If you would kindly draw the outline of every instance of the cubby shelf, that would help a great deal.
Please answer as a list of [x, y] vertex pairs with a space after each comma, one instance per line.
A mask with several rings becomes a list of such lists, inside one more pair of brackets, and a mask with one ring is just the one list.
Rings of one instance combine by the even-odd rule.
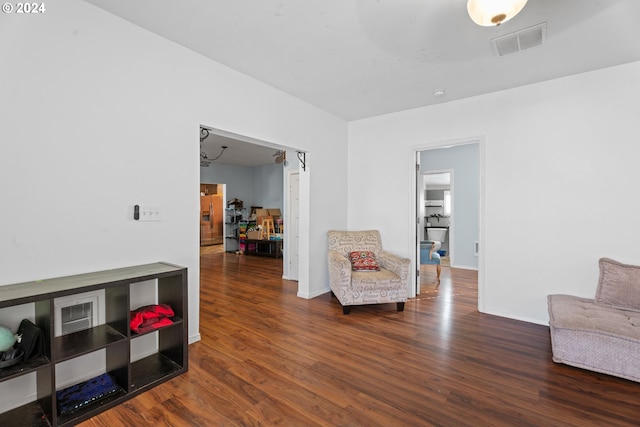
[[130, 386], [132, 390], [137, 390], [150, 387], [154, 385], [158, 382], [167, 378], [175, 376], [181, 373], [181, 366], [169, 357], [161, 353], [156, 353], [132, 363], [131, 368], [132, 373]]
[[12, 379], [13, 378], [30, 373], [42, 368], [45, 368], [49, 365], [50, 361], [46, 356], [40, 356], [40, 357], [6, 368], [0, 369], [0, 382]]
[[[0, 426], [72, 426], [93, 416], [188, 370], [188, 343], [187, 268], [165, 263], [154, 263], [144, 265], [5, 286], [0, 287], [0, 320], [2, 316], [2, 309], [27, 304], [33, 304], [35, 315], [34, 323], [45, 332], [45, 355], [29, 361], [0, 370], [0, 383], [31, 374], [35, 375], [36, 391], [36, 400], [0, 413]], [[56, 398], [56, 367], [97, 351], [105, 351], [105, 371], [113, 376], [121, 389], [96, 402], [66, 414], [58, 413]], [[104, 290], [106, 323], [65, 335], [55, 336], [54, 299], [96, 290]], [[148, 332], [137, 334], [129, 330], [130, 304], [130, 294], [140, 282], [156, 281], [157, 304], [169, 304], [175, 313], [171, 324]], [[152, 354], [132, 362], [131, 345], [134, 340], [152, 333], [157, 333], [157, 347]]]
[[52, 426], [38, 402], [33, 402], [28, 404], [27, 404], [11, 410], [4, 413], [0, 419], [0, 425], [15, 426], [46, 427]]
[[127, 339], [126, 335], [121, 334], [109, 325], [105, 324], [94, 327], [89, 329], [58, 337], [54, 339], [54, 348], [57, 355], [56, 360], [58, 362], [89, 353]]

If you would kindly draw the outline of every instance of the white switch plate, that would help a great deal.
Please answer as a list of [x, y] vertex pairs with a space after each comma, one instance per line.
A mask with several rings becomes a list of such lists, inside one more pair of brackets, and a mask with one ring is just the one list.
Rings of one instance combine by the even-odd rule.
[[139, 221], [162, 221], [161, 209], [157, 206], [143, 205], [139, 205]]

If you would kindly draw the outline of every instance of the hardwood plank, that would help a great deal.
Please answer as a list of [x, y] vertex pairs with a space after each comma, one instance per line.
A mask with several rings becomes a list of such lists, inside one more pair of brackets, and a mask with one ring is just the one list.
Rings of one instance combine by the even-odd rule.
[[440, 286], [435, 285], [435, 270], [425, 269], [421, 274], [423, 282], [420, 297], [408, 301], [403, 312], [397, 313], [394, 303], [354, 307], [346, 317], [336, 299], [326, 294], [307, 301], [296, 296], [298, 283], [282, 280], [282, 260], [224, 253], [201, 255], [201, 341], [190, 346], [190, 371], [81, 424], [85, 426], [363, 426], [634, 426], [640, 425], [640, 384], [551, 362], [549, 330], [543, 326], [477, 313], [477, 273], [443, 267]]

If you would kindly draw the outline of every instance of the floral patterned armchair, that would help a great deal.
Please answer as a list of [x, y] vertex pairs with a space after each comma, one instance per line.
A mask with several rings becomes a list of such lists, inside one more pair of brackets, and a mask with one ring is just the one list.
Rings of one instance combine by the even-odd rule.
[[[401, 258], [382, 249], [380, 234], [378, 230], [356, 231], [347, 231], [329, 230], [328, 235], [328, 253], [329, 281], [332, 295], [336, 297], [342, 306], [344, 314], [349, 314], [351, 306], [356, 305], [387, 303], [397, 303], [397, 311], [403, 311], [407, 296], [410, 277], [411, 261], [407, 258]], [[360, 271], [353, 271], [359, 267], [352, 265], [350, 254], [357, 254], [355, 258], [368, 253], [374, 262], [370, 262]], [[377, 264], [378, 269], [372, 268], [372, 264]]]

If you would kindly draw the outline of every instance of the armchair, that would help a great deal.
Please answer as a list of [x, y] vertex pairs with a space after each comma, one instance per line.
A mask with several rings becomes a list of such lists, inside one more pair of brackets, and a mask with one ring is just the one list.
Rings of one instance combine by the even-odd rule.
[[[349, 314], [351, 306], [356, 305], [387, 303], [397, 303], [397, 311], [403, 311], [407, 296], [410, 277], [411, 261], [407, 258], [403, 258], [383, 250], [379, 230], [355, 231], [347, 231], [329, 230], [328, 235], [328, 252], [329, 282], [332, 295], [336, 297], [342, 306], [344, 314]], [[351, 252], [366, 251], [372, 252], [380, 268], [379, 271], [353, 271], [349, 256]]]

